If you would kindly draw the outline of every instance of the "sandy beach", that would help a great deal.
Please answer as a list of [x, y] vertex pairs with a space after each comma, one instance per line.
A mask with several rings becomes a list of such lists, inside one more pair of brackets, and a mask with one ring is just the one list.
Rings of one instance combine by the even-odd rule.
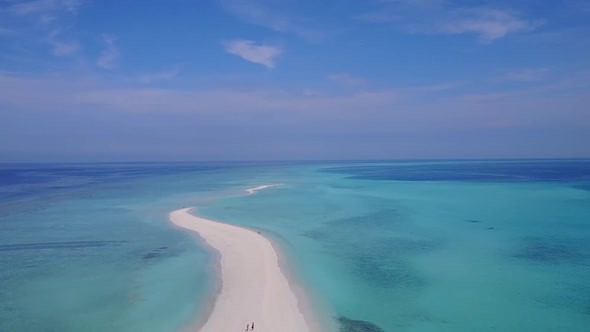
[[[189, 213], [191, 209], [186, 208], [174, 211], [170, 215], [170, 220], [176, 225], [198, 233], [213, 248], [219, 252], [221, 259], [221, 268], [222, 288], [214, 305], [212, 313], [199, 331], [208, 332], [245, 331], [248, 324], [254, 323], [255, 327], [254, 331], [283, 332], [298, 332], [311, 331], [299, 308], [297, 298], [290, 288], [288, 280], [279, 268], [278, 257], [270, 241], [255, 231], [194, 216]], [[261, 186], [246, 191], [252, 193], [270, 186]]]

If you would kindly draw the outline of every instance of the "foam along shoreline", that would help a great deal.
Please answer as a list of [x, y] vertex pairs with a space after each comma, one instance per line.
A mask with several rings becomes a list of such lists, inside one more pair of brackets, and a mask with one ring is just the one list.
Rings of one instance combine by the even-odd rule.
[[279, 184], [272, 184], [270, 185], [262, 185], [254, 188], [246, 189], [245, 191], [250, 195], [255, 193], [260, 190], [271, 188], [279, 186]]
[[198, 217], [190, 214], [189, 207], [171, 212], [170, 219], [177, 226], [196, 232], [213, 248], [219, 252], [222, 283], [222, 287], [210, 315], [199, 331], [208, 332], [233, 331], [245, 331], [247, 324], [255, 323], [255, 331], [305, 332], [311, 330], [298, 306], [298, 300], [290, 288], [288, 280], [279, 267], [278, 256], [269, 240], [255, 231]]

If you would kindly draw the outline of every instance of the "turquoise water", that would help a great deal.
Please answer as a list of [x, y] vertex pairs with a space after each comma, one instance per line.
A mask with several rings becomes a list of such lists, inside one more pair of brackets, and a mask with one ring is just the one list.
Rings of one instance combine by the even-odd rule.
[[[259, 229], [275, 238], [288, 258], [294, 275], [312, 294], [321, 313], [339, 322], [342, 331], [587, 331], [590, 321], [590, 161], [498, 161], [494, 162], [333, 163], [251, 164], [181, 164], [77, 165], [48, 170], [46, 166], [32, 170], [30, 165], [1, 166], [0, 176], [0, 331], [174, 331], [194, 321], [214, 295], [215, 283], [211, 256], [192, 236], [168, 224], [167, 212], [182, 206], [197, 206], [200, 214], [218, 220]], [[271, 183], [284, 184], [249, 196], [238, 196], [244, 189]]]

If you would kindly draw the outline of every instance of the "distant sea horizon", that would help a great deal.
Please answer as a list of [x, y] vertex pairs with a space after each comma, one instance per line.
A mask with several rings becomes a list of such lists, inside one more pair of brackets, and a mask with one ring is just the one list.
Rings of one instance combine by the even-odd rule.
[[167, 159], [163, 160], [145, 159], [131, 159], [127, 160], [115, 159], [102, 159], [88, 160], [84, 159], [80, 160], [73, 159], [51, 160], [26, 160], [0, 161], [0, 164], [50, 164], [54, 163], [58, 164], [69, 163], [75, 164], [78, 163], [108, 164], [113, 163], [143, 163], [147, 164], [158, 163], [168, 163], [227, 162], [397, 162], [440, 161], [507, 161], [530, 160], [589, 160], [590, 156], [586, 157], [460, 157], [438, 158], [372, 158], [346, 159], [348, 158], [338, 159], [307, 158], [297, 159], [188, 159], [184, 160], [180, 159]]

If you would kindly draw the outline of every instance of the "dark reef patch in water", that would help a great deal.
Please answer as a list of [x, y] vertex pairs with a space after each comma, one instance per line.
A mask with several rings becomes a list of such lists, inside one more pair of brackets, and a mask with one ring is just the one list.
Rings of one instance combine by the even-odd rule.
[[155, 258], [160, 256], [159, 253], [149, 252], [151, 253], [145, 254], [146, 255], [142, 256], [142, 259], [146, 260], [148, 259]]
[[463, 221], [466, 221], [464, 222], [473, 223], [479, 223], [482, 221], [472, 219], [468, 219]]
[[[416, 287], [424, 285], [424, 281], [409, 262], [412, 256], [429, 252], [441, 246], [439, 241], [423, 238], [417, 238], [411, 235], [411, 224], [394, 209], [385, 209], [375, 213], [348, 218], [337, 219], [323, 223], [319, 227], [299, 234], [319, 242], [327, 249], [333, 250], [335, 255], [341, 257], [358, 276], [376, 287], [384, 288], [403, 287]], [[372, 241], [366, 241], [368, 237]]]
[[318, 228], [301, 233], [300, 235], [323, 242], [339, 242], [344, 241], [348, 242], [353, 241], [358, 237], [372, 236], [371, 234], [377, 232], [381, 234], [398, 230], [400, 226], [405, 222], [398, 211], [394, 209], [385, 209], [371, 214], [333, 220], [322, 223]]
[[146, 260], [159, 257], [163, 255], [163, 251], [167, 249], [167, 247], [163, 246], [165, 247], [160, 247], [155, 249], [148, 253], [142, 256], [142, 260]]
[[324, 224], [331, 229], [334, 227], [343, 228], [353, 228], [357, 231], [380, 230], [392, 229], [404, 222], [403, 219], [399, 211], [395, 209], [384, 209], [371, 214], [340, 219], [329, 221]]
[[574, 184], [573, 187], [574, 188], [586, 191], [590, 191], [590, 182], [586, 183], [582, 183]]
[[395, 286], [407, 288], [424, 285], [424, 280], [418, 276], [408, 264], [401, 260], [393, 260], [385, 262], [381, 260], [374, 258], [369, 255], [356, 257], [354, 261], [354, 266], [356, 274], [367, 280], [376, 287], [386, 288], [397, 287]]
[[128, 241], [69, 241], [67, 242], [52, 242], [32, 243], [20, 244], [0, 245], [0, 251], [10, 251], [33, 250], [56, 249], [75, 249], [90, 248], [103, 247], [107, 246], [118, 245]]
[[551, 264], [578, 261], [584, 259], [584, 255], [578, 250], [575, 242], [569, 241], [561, 241], [538, 238], [524, 238], [525, 242], [520, 250], [513, 255], [516, 258], [538, 263], [546, 263]]
[[341, 316], [337, 318], [340, 325], [339, 331], [342, 332], [386, 332], [382, 328], [370, 322], [361, 320], [354, 320]]
[[564, 310], [586, 315], [590, 315], [590, 285], [588, 285], [586, 281], [579, 280], [570, 284], [565, 282], [558, 287], [560, 292], [537, 294], [533, 299], [536, 303], [552, 310]]
[[428, 252], [438, 247], [438, 243], [423, 240], [419, 240], [402, 237], [394, 238], [383, 238], [376, 241], [368, 242], [363, 242], [359, 241], [351, 244], [348, 251], [342, 254], [347, 256], [357, 274], [378, 287], [388, 288], [393, 287], [414, 287], [423, 285], [424, 281], [414, 270], [412, 266], [407, 262], [407, 257], [413, 255]]
[[380, 239], [371, 243], [367, 244], [371, 248], [371, 252], [378, 256], [383, 257], [389, 255], [396, 255], [426, 253], [438, 248], [441, 244], [438, 242], [433, 240], [419, 239], [400, 236], [390, 237]]
[[302, 236], [310, 238], [314, 240], [320, 241], [324, 239], [329, 235], [327, 234], [329, 233], [318, 230], [310, 230], [299, 234]]

